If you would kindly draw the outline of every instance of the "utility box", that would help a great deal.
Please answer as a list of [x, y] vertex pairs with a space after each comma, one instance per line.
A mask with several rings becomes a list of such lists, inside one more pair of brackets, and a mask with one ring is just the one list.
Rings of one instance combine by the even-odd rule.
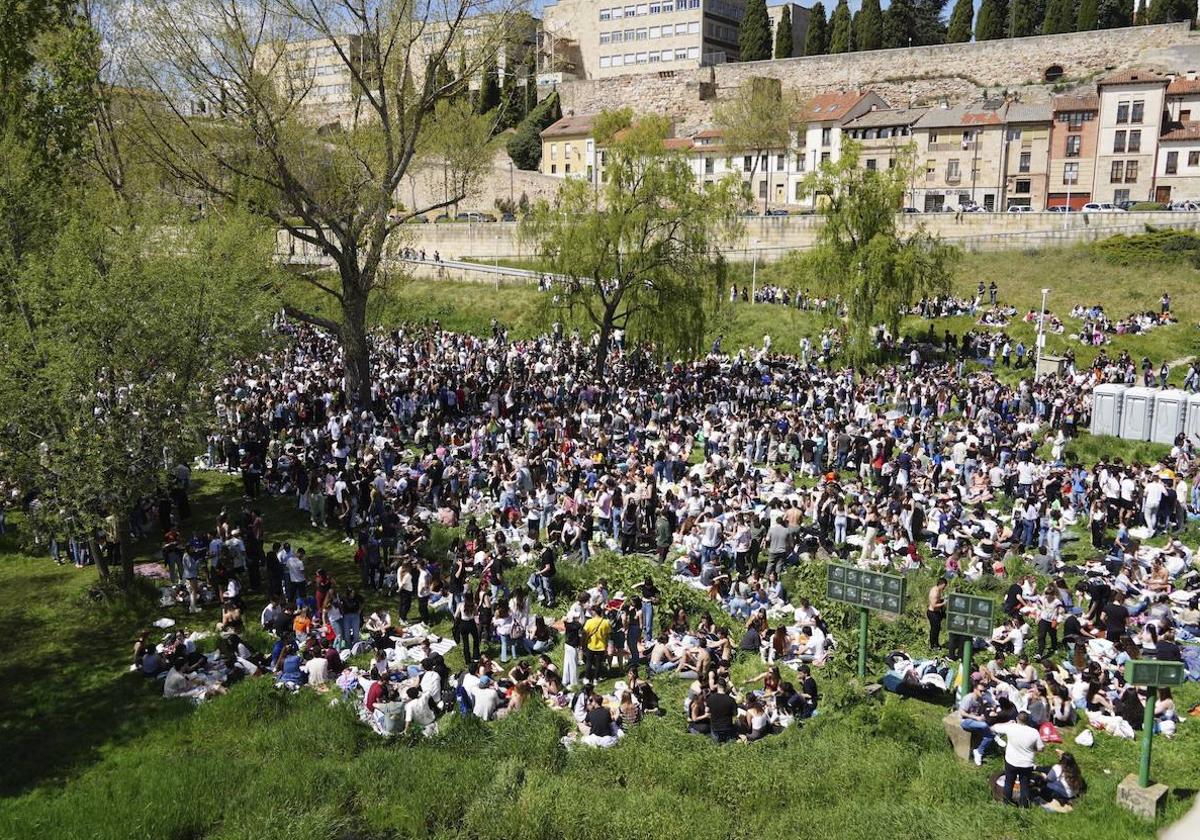
[[1179, 434], [1183, 431], [1188, 404], [1189, 394], [1181, 389], [1165, 389], [1157, 392], [1155, 396], [1152, 423], [1151, 442], [1172, 445]]
[[1119, 436], [1121, 432], [1121, 417], [1124, 392], [1128, 389], [1126, 385], [1105, 383], [1095, 386], [1092, 396], [1092, 409], [1090, 433], [1094, 435], [1104, 435]]
[[1044, 354], [1036, 361], [1036, 367], [1035, 376], [1039, 379], [1045, 376], [1063, 376], [1067, 368], [1066, 358], [1062, 356]]
[[1123, 396], [1121, 412], [1120, 435], [1124, 440], [1149, 441], [1151, 436], [1155, 397], [1159, 389], [1140, 386], [1127, 388]]

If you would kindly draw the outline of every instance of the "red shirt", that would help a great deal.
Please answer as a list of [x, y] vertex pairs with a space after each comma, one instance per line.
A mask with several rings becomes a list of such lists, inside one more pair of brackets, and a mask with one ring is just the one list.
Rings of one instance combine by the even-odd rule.
[[365, 708], [369, 711], [373, 711], [376, 703], [379, 702], [384, 688], [383, 684], [378, 681], [374, 681], [371, 685], [367, 692], [365, 702]]

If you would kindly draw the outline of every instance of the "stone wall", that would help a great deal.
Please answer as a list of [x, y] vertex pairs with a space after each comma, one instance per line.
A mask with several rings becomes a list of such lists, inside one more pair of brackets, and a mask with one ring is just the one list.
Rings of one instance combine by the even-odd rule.
[[1193, 35], [1187, 22], [1015, 39], [719, 65], [712, 67], [674, 71], [670, 78], [650, 73], [560, 84], [563, 109], [585, 114], [628, 104], [640, 112], [667, 113], [676, 120], [678, 133], [685, 135], [710, 122], [714, 102], [737, 94], [737, 89], [755, 75], [781, 78], [785, 88], [808, 94], [839, 87], [870, 87], [894, 106], [934, 103], [944, 97], [956, 102], [975, 97], [985, 90], [1019, 91], [1026, 101], [1046, 100], [1054, 93], [1054, 86], [1044, 82], [1046, 70], [1054, 65], [1063, 68], [1059, 86], [1089, 83], [1109, 70], [1135, 65], [1180, 72], [1200, 69], [1200, 33]]

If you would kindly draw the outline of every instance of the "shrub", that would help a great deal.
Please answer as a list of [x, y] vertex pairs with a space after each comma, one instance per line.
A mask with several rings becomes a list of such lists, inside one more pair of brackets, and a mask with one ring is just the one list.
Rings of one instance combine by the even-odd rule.
[[515, 132], [508, 142], [507, 149], [510, 158], [517, 167], [523, 170], [537, 170], [540, 164], [541, 152], [540, 132], [562, 117], [558, 93], [554, 92], [528, 114], [517, 127]]
[[1200, 257], [1200, 235], [1194, 232], [1148, 228], [1144, 234], [1114, 236], [1096, 243], [1094, 247], [1097, 254], [1109, 262], [1124, 266], [1134, 265], [1150, 262], [1163, 262], [1185, 259], [1195, 264]]

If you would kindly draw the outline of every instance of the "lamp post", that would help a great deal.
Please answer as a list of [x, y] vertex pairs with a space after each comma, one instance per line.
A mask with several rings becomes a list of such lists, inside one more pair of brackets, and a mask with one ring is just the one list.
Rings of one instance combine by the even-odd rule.
[[1042, 295], [1041, 306], [1039, 313], [1035, 357], [1035, 371], [1034, 380], [1037, 381], [1040, 377], [1040, 360], [1042, 355], [1045, 338], [1044, 329], [1044, 324], [1048, 291], [1048, 287], [1041, 290]]

